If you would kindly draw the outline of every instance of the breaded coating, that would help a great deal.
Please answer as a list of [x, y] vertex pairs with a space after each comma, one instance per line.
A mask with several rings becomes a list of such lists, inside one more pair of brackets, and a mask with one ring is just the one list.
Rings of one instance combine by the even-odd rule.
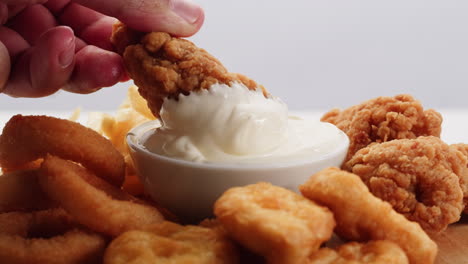
[[100, 234], [92, 232], [76, 224], [71, 217], [60, 208], [28, 212], [12, 212], [0, 214], [0, 263], [5, 264], [93, 264], [101, 263], [103, 252], [107, 245], [107, 238]]
[[349, 160], [358, 150], [374, 142], [384, 142], [396, 139], [415, 138], [419, 136], [440, 136], [441, 130], [442, 117], [439, 113], [432, 109], [424, 110], [420, 102], [416, 100], [410, 95], [404, 94], [393, 97], [379, 97], [364, 102], [358, 105], [353, 106], [344, 110], [334, 109], [324, 115], [321, 119], [321, 121], [332, 123], [347, 134], [350, 140], [350, 146], [345, 161]]
[[416, 222], [411, 222], [402, 215], [396, 212], [388, 202], [383, 201], [372, 194], [367, 187], [357, 175], [335, 168], [327, 168], [311, 176], [309, 180], [304, 184], [300, 186], [300, 190], [304, 196], [331, 209], [334, 215], [337, 225], [335, 231], [340, 237], [350, 240], [362, 241], [377, 240], [388, 240], [394, 242], [404, 250], [411, 264], [429, 264], [434, 262], [437, 252], [437, 245]]
[[308, 264], [359, 264], [363, 263], [372, 264], [405, 264], [409, 263], [405, 252], [396, 244], [392, 242], [384, 240], [378, 240], [376, 241], [371, 241], [365, 244], [354, 242], [347, 243], [341, 246], [336, 250], [328, 248], [323, 248], [313, 254], [309, 260]]
[[424, 230], [431, 232], [439, 232], [445, 230], [448, 224], [457, 222], [463, 209], [463, 193], [459, 183], [460, 179], [466, 172], [467, 161], [465, 156], [436, 137], [419, 137], [415, 139], [405, 139], [395, 140], [379, 144], [374, 144], [360, 150], [344, 165], [360, 177], [368, 187], [372, 194], [390, 203], [395, 210], [405, 216], [410, 220], [418, 222]]
[[187, 94], [195, 90], [206, 89], [216, 83], [229, 85], [234, 82], [238, 82], [253, 90], [261, 88], [266, 96], [266, 91], [263, 86], [259, 86], [256, 82], [242, 75], [229, 72], [218, 60], [203, 49], [199, 48], [188, 40], [173, 37], [163, 32], [153, 32], [145, 34], [133, 31], [120, 22], [114, 26], [113, 34], [111, 39], [118, 52], [122, 53], [127, 71], [138, 87], [141, 95], [146, 99], [153, 114], [158, 118], [163, 101], [166, 97], [177, 99], [179, 94]]
[[95, 131], [80, 124], [72, 121], [48, 116], [37, 116], [33, 115], [29, 116], [15, 115], [6, 124], [0, 137], [0, 167], [5, 168], [12, 171], [18, 168], [22, 169], [24, 165], [36, 160], [44, 158], [48, 154], [55, 155], [80, 163], [107, 181], [119, 187], [122, 185], [125, 175], [125, 163], [124, 158], [120, 152], [114, 147], [110, 141]]
[[[464, 209], [464, 213], [468, 215], [468, 161], [466, 167], [465, 172], [458, 175], [460, 178], [460, 185], [463, 192], [464, 198], [463, 197]], [[453, 147], [459, 151], [464, 155], [467, 160], [468, 158], [468, 144], [460, 143], [458, 144], [452, 144], [451, 147]]]
[[304, 263], [312, 252], [318, 249], [320, 245], [331, 237], [335, 223], [332, 213], [327, 208], [320, 206], [292, 191], [266, 183], [263, 182], [242, 187], [235, 187], [228, 190], [217, 200], [214, 206], [214, 213], [230, 235], [242, 245], [257, 254], [264, 256], [268, 263]]
[[0, 175], [0, 213], [16, 211], [28, 211], [41, 210], [49, 208], [56, 207], [56, 204], [43, 192], [38, 183], [38, 170], [21, 170], [19, 171], [15, 171]]
[[144, 230], [126, 232], [121, 235], [112, 241], [105, 253], [104, 260], [104, 264], [128, 264], [177, 263], [210, 264], [231, 264], [240, 263], [236, 246], [230, 240], [224, 233], [215, 228], [208, 228], [197, 226], [183, 226], [167, 221]]
[[79, 223], [91, 229], [100, 233], [115, 237], [126, 231], [140, 229], [161, 222], [165, 219], [158, 209], [134, 197], [111, 185], [79, 165], [61, 158], [49, 155], [44, 159], [40, 171], [39, 183], [46, 194], [68, 212]]

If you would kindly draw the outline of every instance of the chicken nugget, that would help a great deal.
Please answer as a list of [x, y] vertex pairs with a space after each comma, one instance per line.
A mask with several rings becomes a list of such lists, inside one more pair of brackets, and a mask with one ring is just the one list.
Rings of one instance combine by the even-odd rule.
[[323, 205], [331, 209], [335, 217], [337, 224], [335, 231], [338, 235], [346, 239], [359, 241], [380, 240], [388, 240], [394, 242], [404, 250], [412, 264], [424, 264], [433, 263], [437, 253], [437, 246], [423, 230], [418, 223], [410, 221], [400, 214], [395, 211], [390, 204], [372, 195], [367, 187], [357, 175], [335, 168], [327, 168], [315, 174], [304, 184], [300, 186], [300, 190], [304, 196]]
[[[460, 178], [460, 185], [463, 192], [464, 213], [468, 215], [468, 161], [466, 167], [465, 172], [458, 175]], [[460, 143], [459, 144], [455, 144], [449, 145], [452, 147], [456, 149], [462, 153], [467, 160], [468, 158], [468, 144]]]
[[232, 188], [226, 191], [216, 202], [214, 206], [214, 213], [231, 236], [244, 246], [254, 252], [265, 257], [269, 263], [303, 263], [312, 252], [318, 249], [320, 245], [331, 237], [335, 223], [332, 213], [326, 208], [318, 205], [289, 190], [262, 182], [255, 184]]
[[112, 241], [105, 253], [104, 260], [104, 264], [141, 264], [164, 263], [182, 263], [205, 264], [232, 264], [239, 263], [237, 248], [224, 233], [214, 228], [208, 228], [197, 226], [183, 226], [167, 221], [139, 231], [129, 231], [122, 234]]
[[405, 264], [409, 263], [405, 252], [395, 243], [385, 240], [378, 240], [365, 243], [350, 242], [341, 246], [336, 250], [328, 248], [323, 248], [313, 254], [310, 258], [308, 264], [358, 264], [362, 263], [373, 264]]
[[415, 138], [419, 136], [440, 136], [441, 130], [442, 117], [439, 113], [432, 109], [424, 110], [420, 102], [416, 100], [411, 96], [406, 94], [402, 94], [394, 97], [378, 97], [348, 108], [344, 110], [334, 109], [325, 114], [320, 121], [332, 123], [345, 132], [350, 137], [350, 146], [345, 161], [349, 159], [360, 149], [374, 142], [386, 142], [394, 139]]

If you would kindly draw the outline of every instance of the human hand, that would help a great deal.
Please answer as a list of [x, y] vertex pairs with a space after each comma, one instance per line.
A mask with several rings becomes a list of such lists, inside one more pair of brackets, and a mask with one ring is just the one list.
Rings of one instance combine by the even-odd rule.
[[198, 6], [185, 0], [20, 0], [0, 0], [0, 92], [16, 97], [40, 97], [50, 95], [61, 89], [78, 93], [89, 93], [128, 79], [120, 56], [114, 52], [110, 40], [113, 24], [119, 19], [130, 27], [142, 31], [164, 31], [179, 36], [190, 36], [198, 31], [204, 20], [203, 10]]

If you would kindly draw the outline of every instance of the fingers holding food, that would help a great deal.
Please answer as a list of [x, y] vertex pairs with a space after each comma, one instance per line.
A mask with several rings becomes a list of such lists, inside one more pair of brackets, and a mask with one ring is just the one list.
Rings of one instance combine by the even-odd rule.
[[300, 186], [301, 193], [306, 197], [320, 204], [328, 207], [333, 212], [337, 225], [335, 231], [338, 235], [346, 239], [359, 241], [378, 240], [388, 240], [394, 242], [404, 250], [412, 264], [422, 263], [433, 263], [437, 253], [437, 246], [424, 231], [419, 224], [408, 220], [402, 215], [395, 211], [390, 204], [372, 195], [366, 186], [357, 175], [335, 168], [328, 168], [312, 175], [307, 182]]
[[48, 154], [56, 155], [82, 164], [111, 183], [120, 187], [124, 179], [125, 167], [125, 163], [122, 156], [108, 140], [91, 129], [85, 127], [78, 123], [62, 119], [45, 116], [29, 116], [15, 115], [6, 124], [0, 137], [0, 166], [3, 168], [16, 168], [35, 160], [43, 158]]
[[50, 155], [45, 158], [40, 170], [41, 175], [39, 181], [44, 191], [51, 199], [55, 201], [76, 219], [77, 222], [86, 226], [95, 231], [103, 233], [112, 236], [117, 236], [123, 232], [135, 229], [140, 229], [152, 224], [159, 223], [164, 219], [160, 212], [155, 208], [142, 202], [118, 189], [97, 177], [91, 172], [77, 164]]
[[268, 263], [303, 263], [312, 252], [317, 250], [320, 245], [331, 237], [335, 223], [332, 213], [326, 208], [320, 206], [289, 190], [266, 183], [259, 183], [242, 187], [230, 188], [216, 202], [214, 206], [214, 212], [217, 217], [229, 234], [241, 244], [256, 253], [266, 257]]
[[396, 211], [406, 216], [409, 220], [418, 222], [425, 231], [432, 232], [439, 232], [443, 230], [451, 223], [458, 221], [463, 207], [463, 193], [460, 187], [460, 178], [465, 176], [467, 169], [467, 159], [460, 152], [456, 151], [437, 137], [419, 137], [415, 139], [407, 139], [395, 140], [379, 144], [374, 144], [362, 149], [355, 154], [345, 165], [351, 171], [359, 176], [368, 187], [371, 193], [383, 200], [389, 202]]
[[419, 136], [440, 136], [441, 130], [442, 117], [439, 113], [432, 109], [424, 110], [420, 102], [416, 100], [410, 95], [398, 95], [394, 97], [378, 97], [343, 110], [335, 109], [325, 114], [320, 120], [331, 123], [335, 125], [346, 133], [350, 139], [350, 144], [346, 160], [350, 159], [357, 151], [373, 142], [384, 142], [396, 139], [415, 138]]
[[237, 82], [242, 83], [250, 89], [263, 89], [265, 95], [266, 90], [247, 77], [231, 73], [214, 57], [204, 50], [196, 46], [190, 41], [174, 37], [164, 32], [153, 32], [146, 34], [135, 32], [122, 24], [117, 24], [114, 28], [112, 42], [123, 55], [125, 65], [130, 76], [139, 88], [139, 92], [147, 101], [149, 107], [154, 115], [159, 117], [159, 111], [165, 97], [175, 98], [179, 95], [202, 89], [207, 89], [214, 83], [226, 84]]
[[106, 250], [104, 258], [104, 264], [129, 264], [172, 263], [186, 263], [209, 264], [213, 263], [226, 264], [240, 263], [236, 247], [223, 232], [216, 228], [209, 228], [198, 226], [183, 226], [170, 222], [163, 222], [143, 230], [136, 230], [126, 232], [114, 239]]
[[323, 248], [312, 254], [312, 255], [307, 263], [312, 264], [339, 264], [354, 263], [383, 264], [405, 264], [409, 263], [408, 259], [404, 251], [395, 243], [385, 240], [377, 240], [375, 241], [371, 241], [367, 243], [350, 242], [341, 246], [336, 250], [328, 248]]
[[0, 214], [0, 262], [12, 264], [29, 264], [33, 263], [50, 264], [71, 264], [98, 263], [102, 258], [103, 253], [107, 243], [106, 239], [100, 235], [83, 229], [74, 224], [70, 216], [60, 209], [49, 209], [49, 210], [30, 212], [13, 212]]

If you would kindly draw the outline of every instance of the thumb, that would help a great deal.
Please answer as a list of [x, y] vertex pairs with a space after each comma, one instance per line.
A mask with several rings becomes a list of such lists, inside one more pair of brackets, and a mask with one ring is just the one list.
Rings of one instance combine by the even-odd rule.
[[1, 93], [7, 82], [9, 78], [11, 64], [10, 63], [10, 57], [7, 49], [4, 44], [0, 41], [0, 93]]
[[152, 31], [160, 31], [167, 32], [173, 35], [185, 37], [193, 35], [199, 30], [203, 23], [204, 19], [204, 13], [202, 8], [190, 0], [72, 0], [82, 5], [118, 19], [128, 26], [139, 31], [149, 32]]

